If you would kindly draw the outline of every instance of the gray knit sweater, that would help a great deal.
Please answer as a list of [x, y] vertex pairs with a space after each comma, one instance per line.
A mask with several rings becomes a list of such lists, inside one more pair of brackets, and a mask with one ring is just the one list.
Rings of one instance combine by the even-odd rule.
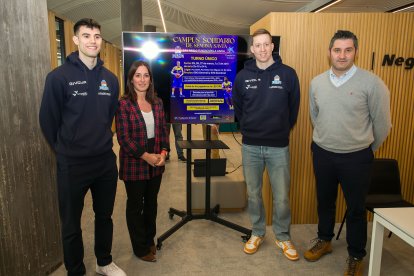
[[310, 113], [313, 126], [313, 140], [317, 145], [326, 150], [337, 153], [349, 153], [364, 149], [371, 146], [374, 151], [379, 148], [386, 138], [391, 128], [390, 103], [389, 90], [380, 78], [373, 74], [358, 67], [356, 73], [347, 81], [339, 87], [335, 87], [331, 82], [329, 76], [329, 70], [317, 76], [311, 81], [309, 97], [310, 97]]

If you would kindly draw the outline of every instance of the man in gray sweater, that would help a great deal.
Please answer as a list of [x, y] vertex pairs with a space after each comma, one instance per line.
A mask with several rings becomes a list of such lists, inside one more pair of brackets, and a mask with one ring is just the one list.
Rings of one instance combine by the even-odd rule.
[[344, 194], [348, 210], [346, 222], [347, 228], [348, 259], [345, 275], [362, 275], [362, 259], [366, 255], [367, 227], [365, 204], [365, 198], [369, 187], [371, 166], [374, 157], [373, 152], [385, 141], [391, 127], [389, 90], [380, 78], [373, 74], [354, 65], [354, 61], [358, 51], [358, 39], [352, 32], [339, 30], [335, 34], [331, 40], [329, 47], [329, 56], [331, 63], [331, 69], [315, 77], [312, 81], [310, 87], [310, 114], [313, 127], [313, 138], [312, 147], [314, 172], [316, 179], [319, 223], [318, 224], [318, 235], [313, 245], [304, 255], [305, 259], [309, 261], [316, 261], [324, 255], [332, 252], [331, 240], [334, 236], [335, 215], [338, 181]]

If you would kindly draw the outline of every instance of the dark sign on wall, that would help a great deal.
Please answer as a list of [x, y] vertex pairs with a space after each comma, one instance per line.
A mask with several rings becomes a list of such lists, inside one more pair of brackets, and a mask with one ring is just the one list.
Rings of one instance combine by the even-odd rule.
[[404, 68], [409, 70], [413, 68], [414, 66], [414, 57], [405, 58], [403, 57], [396, 57], [396, 54], [391, 54], [393, 55], [387, 54], [385, 54], [382, 61], [382, 66], [394, 66], [392, 65], [399, 66], [404, 66]]

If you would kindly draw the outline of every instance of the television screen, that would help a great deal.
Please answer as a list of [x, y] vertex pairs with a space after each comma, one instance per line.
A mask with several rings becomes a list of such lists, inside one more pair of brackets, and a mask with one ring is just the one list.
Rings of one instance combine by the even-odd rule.
[[[123, 56], [125, 81], [130, 65], [137, 60], [143, 60], [149, 63], [153, 72], [155, 88], [158, 95], [163, 101], [167, 116], [167, 120], [172, 123], [193, 124], [227, 123], [234, 122], [234, 108], [232, 102], [232, 90], [235, 77], [238, 71], [242, 69], [245, 61], [250, 58], [249, 41], [249, 35], [198, 34], [157, 33], [137, 32], [123, 32]], [[275, 45], [275, 51], [279, 52], [279, 45], [280, 37], [272, 37]]]

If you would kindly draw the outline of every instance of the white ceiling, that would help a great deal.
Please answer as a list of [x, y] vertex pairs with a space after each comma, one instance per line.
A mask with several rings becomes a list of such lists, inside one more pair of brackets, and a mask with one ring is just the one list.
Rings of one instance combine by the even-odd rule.
[[[181, 33], [207, 33], [248, 34], [250, 25], [271, 12], [308, 12], [320, 6], [330, 0], [211, 0], [161, 0], [167, 31]], [[48, 9], [54, 11], [57, 15], [75, 22], [80, 19], [86, 17], [93, 18], [101, 24], [103, 37], [108, 41], [118, 46], [121, 46], [121, 32], [122, 32], [120, 15], [121, 5], [121, 0], [47, 0]], [[383, 12], [412, 3], [414, 0], [343, 0], [343, 1], [325, 10], [324, 12]], [[158, 31], [163, 31], [157, 0], [142, 0], [143, 25], [155, 25]], [[410, 8], [407, 12], [414, 12], [414, 8]]]

